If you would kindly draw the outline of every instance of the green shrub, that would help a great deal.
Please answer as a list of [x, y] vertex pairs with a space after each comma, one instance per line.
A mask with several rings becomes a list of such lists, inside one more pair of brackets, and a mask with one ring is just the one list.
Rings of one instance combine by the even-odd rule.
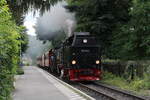
[[126, 83], [128, 82], [124, 81], [126, 80], [121, 77], [118, 77], [118, 76], [111, 74], [113, 73], [108, 72], [104, 72], [103, 75], [103, 80], [102, 81], [108, 84], [120, 87], [120, 88], [124, 88], [127, 84]]
[[17, 70], [17, 75], [21, 75], [25, 73], [24, 72], [22, 67], [18, 67]]
[[21, 42], [19, 39], [20, 38], [20, 34], [21, 28], [16, 25], [14, 21], [12, 21], [11, 12], [10, 14], [9, 9], [7, 5], [5, 0], [0, 0], [0, 100], [10, 100], [11, 98], [11, 93], [14, 87], [13, 88], [14, 75], [16, 74], [16, 70], [18, 66], [19, 58], [19, 54], [20, 48], [19, 46]]
[[107, 79], [112, 79], [116, 77], [116, 76], [109, 72], [105, 71], [103, 74], [103, 78], [104, 80]]
[[144, 76], [145, 87], [146, 89], [150, 89], [150, 73], [145, 73]]
[[144, 80], [139, 79], [135, 79], [137, 80], [131, 81], [130, 86], [133, 90], [139, 91], [139, 90], [144, 88], [145, 86]]
[[148, 74], [145, 73], [143, 78], [137, 78], [134, 80], [130, 82], [130, 88], [131, 86], [133, 90], [138, 91], [142, 90], [146, 90], [150, 89], [150, 76], [149, 78]]

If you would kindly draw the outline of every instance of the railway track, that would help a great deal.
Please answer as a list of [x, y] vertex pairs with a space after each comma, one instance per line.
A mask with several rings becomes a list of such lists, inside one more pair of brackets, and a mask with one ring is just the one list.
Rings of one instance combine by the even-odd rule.
[[80, 90], [93, 97], [97, 100], [150, 100], [150, 97], [140, 96], [134, 94], [128, 91], [121, 90], [117, 88], [110, 86], [107, 85], [102, 83], [97, 82], [83, 83], [74, 82], [70, 82], [63, 80], [56, 75], [54, 75], [54, 76], [63, 81], [73, 86], [74, 87], [79, 89]]
[[96, 89], [91, 88], [84, 84], [76, 82], [69, 82], [64, 80], [60, 78], [56, 75], [54, 75], [54, 76], [68, 84], [69, 84], [74, 87], [84, 92], [89, 95], [98, 100], [100, 99], [101, 100], [117, 100], [111, 96], [109, 96], [109, 95], [104, 93], [104, 92], [97, 91]]
[[80, 83], [79, 83], [77, 88], [85, 92], [89, 95], [93, 97], [97, 100], [117, 100], [115, 98], [110, 95], [107, 94], [102, 91], [98, 91], [97, 89], [93, 88], [86, 84], [87, 85]]
[[116, 94], [116, 96], [118, 99], [123, 98], [120, 100], [150, 100], [150, 97], [141, 96], [137, 95], [132, 92], [123, 90], [110, 86], [106, 85], [102, 83], [96, 83], [95, 81], [94, 85], [99, 87], [100, 88], [101, 88], [104, 90], [112, 92], [111, 91], [115, 94]]
[[105, 85], [105, 84], [98, 83], [94, 83], [88, 84], [81, 83], [77, 84], [81, 87], [78, 88], [86, 92], [90, 95], [91, 93], [91, 96], [95, 97], [95, 99], [100, 100], [150, 100], [150, 98], [146, 97], [138, 96], [132, 93], [127, 92], [122, 90], [120, 90], [116, 88], [114, 88], [110, 86]]

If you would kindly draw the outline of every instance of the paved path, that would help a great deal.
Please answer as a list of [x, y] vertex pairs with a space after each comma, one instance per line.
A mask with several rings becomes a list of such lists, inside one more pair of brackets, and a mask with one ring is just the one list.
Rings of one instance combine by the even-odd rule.
[[[58, 84], [61, 84], [59, 83], [58, 83], [51, 77], [46, 74], [40, 69], [36, 67], [31, 66], [28, 66], [24, 67], [25, 74], [20, 76], [17, 80], [15, 85], [16, 89], [13, 95], [13, 100], [83, 100], [83, 98], [76, 94], [71, 91], [71, 92], [64, 87]], [[73, 99], [71, 99], [71, 97], [67, 96], [70, 93]]]

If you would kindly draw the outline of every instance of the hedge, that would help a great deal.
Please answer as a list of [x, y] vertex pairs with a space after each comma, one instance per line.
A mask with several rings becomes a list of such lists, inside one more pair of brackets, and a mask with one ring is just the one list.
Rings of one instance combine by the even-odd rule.
[[20, 44], [21, 42], [19, 38], [20, 38], [20, 34], [21, 28], [16, 25], [11, 16], [11, 14], [8, 7], [6, 0], [0, 0], [0, 100], [9, 100], [11, 99], [11, 95], [13, 88], [14, 75], [15, 75], [18, 66], [19, 58]]

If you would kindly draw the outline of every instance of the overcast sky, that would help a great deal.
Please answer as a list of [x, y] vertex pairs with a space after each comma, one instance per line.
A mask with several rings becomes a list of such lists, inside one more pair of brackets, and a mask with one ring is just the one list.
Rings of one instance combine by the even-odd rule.
[[39, 18], [39, 13], [37, 12], [33, 17], [33, 12], [29, 12], [26, 16], [24, 22], [24, 27], [25, 25], [28, 31], [27, 30], [27, 34], [34, 36], [36, 35], [35, 32], [35, 31], [34, 27], [37, 21], [38, 16]]

